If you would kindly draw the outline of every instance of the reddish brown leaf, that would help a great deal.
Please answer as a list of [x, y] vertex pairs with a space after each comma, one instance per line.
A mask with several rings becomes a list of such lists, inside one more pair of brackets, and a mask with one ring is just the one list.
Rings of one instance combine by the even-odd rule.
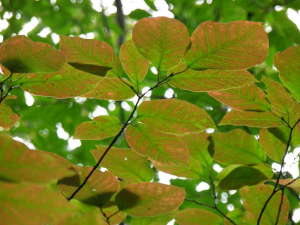
[[9, 130], [18, 120], [20, 116], [19, 115], [14, 113], [10, 107], [5, 103], [7, 103], [6, 101], [11, 99], [15, 99], [18, 97], [10, 95], [6, 97], [5, 100], [0, 103], [0, 127], [4, 128], [5, 130]]
[[202, 209], [194, 208], [190, 208], [178, 212], [176, 216], [175, 217], [176, 222], [180, 225], [223, 225], [221, 217], [209, 211], [204, 210]]

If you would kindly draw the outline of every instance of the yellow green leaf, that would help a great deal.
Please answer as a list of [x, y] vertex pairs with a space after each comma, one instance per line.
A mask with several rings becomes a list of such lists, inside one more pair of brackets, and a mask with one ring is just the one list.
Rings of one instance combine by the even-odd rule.
[[[122, 223], [122, 221], [124, 221], [127, 215], [126, 213], [119, 211], [119, 209], [115, 202], [110, 201], [101, 207], [101, 210], [102, 214], [100, 214], [101, 217], [103, 221], [106, 221], [106, 223], [104, 224], [110, 225], [114, 224], [118, 225]], [[107, 219], [108, 217], [109, 219], [109, 223], [107, 223]], [[103, 214], [107, 215], [106, 216], [106, 218], [105, 218]]]
[[209, 211], [197, 208], [190, 208], [178, 212], [176, 216], [175, 217], [176, 222], [180, 225], [213, 225], [211, 224], [218, 225], [223, 225], [223, 223], [221, 217]]
[[5, 130], [9, 130], [18, 120], [20, 116], [19, 115], [14, 113], [10, 107], [6, 103], [7, 100], [15, 99], [18, 97], [10, 95], [9, 94], [0, 104], [0, 127], [4, 128]]
[[298, 179], [294, 179], [290, 178], [288, 179], [281, 179], [279, 180], [279, 184], [284, 185], [288, 185], [287, 187], [291, 188], [297, 191], [298, 192], [300, 192], [300, 181], [298, 177]]

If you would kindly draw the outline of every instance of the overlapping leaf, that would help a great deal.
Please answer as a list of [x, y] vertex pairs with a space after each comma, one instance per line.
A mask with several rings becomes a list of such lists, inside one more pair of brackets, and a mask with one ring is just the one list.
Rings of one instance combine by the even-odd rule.
[[165, 100], [156, 100], [143, 102], [137, 109], [137, 117], [139, 121], [147, 125], [153, 129], [158, 130], [162, 132], [171, 133], [175, 134], [182, 135], [186, 133], [197, 132], [203, 131], [208, 128], [215, 128], [214, 122], [208, 114], [202, 109], [188, 102], [176, 99], [167, 99]]
[[266, 162], [266, 155], [261, 147], [259, 142], [255, 138], [253, 135], [250, 135], [243, 131], [238, 129], [225, 133], [216, 133], [212, 135], [214, 154], [213, 158], [218, 162], [225, 164], [233, 164], [250, 165], [262, 163]]
[[102, 219], [101, 214], [97, 211], [93, 211], [91, 212], [87, 212], [83, 214], [81, 213], [78, 214], [67, 218], [59, 221], [59, 222], [54, 225], [67, 225], [65, 224], [72, 225], [89, 225], [93, 224], [102, 225], [107, 225], [107, 222]]
[[201, 209], [195, 208], [190, 208], [178, 212], [176, 216], [175, 217], [176, 222], [180, 225], [213, 225], [211, 224], [218, 225], [222, 225], [223, 223], [221, 217], [209, 211]]
[[291, 179], [281, 179], [279, 180], [279, 184], [283, 185], [287, 185], [287, 187], [291, 188], [297, 191], [298, 192], [300, 192], [300, 181], [299, 177], [298, 179], [293, 179], [289, 178]]
[[172, 134], [163, 133], [159, 131], [150, 129], [149, 127], [143, 124], [138, 124], [135, 126], [131, 126], [127, 127], [126, 132], [126, 137], [127, 141], [131, 148], [140, 154], [149, 157], [149, 158], [164, 164], [182, 164], [187, 165], [189, 157], [188, 153], [188, 149], [186, 145], [179, 136]]
[[149, 65], [149, 62], [139, 53], [134, 44], [132, 40], [128, 40], [121, 46], [120, 53], [120, 59], [122, 63], [124, 69], [130, 79], [138, 85], [143, 81], [147, 73]]
[[170, 213], [164, 214], [154, 217], [147, 217], [133, 218], [130, 223], [132, 225], [156, 225], [167, 224], [173, 219], [175, 215], [177, 210], [175, 210]]
[[197, 29], [194, 32], [191, 38], [192, 44], [190, 49], [186, 55], [185, 60], [189, 68], [196, 69], [228, 69], [232, 70], [239, 69], [246, 69], [263, 62], [268, 54], [268, 38], [263, 26], [259, 23], [250, 21], [236, 21], [225, 24], [209, 21], [207, 21], [199, 25]]
[[12, 99], [16, 99], [16, 96], [12, 96], [10, 95], [6, 97], [5, 100], [0, 103], [0, 127], [4, 128], [5, 130], [9, 130], [18, 120], [19, 119], [19, 115], [14, 113], [10, 107], [6, 104], [6, 101]]
[[[119, 209], [115, 202], [110, 201], [101, 207], [101, 209], [102, 215], [101, 213], [102, 220], [106, 222], [105, 224], [121, 224], [124, 219], [126, 218], [127, 214], [123, 212], [119, 211]], [[107, 218], [109, 218], [109, 223], [107, 222]], [[106, 217], [105, 218], [103, 214], [105, 214]]]
[[120, 131], [122, 127], [120, 122], [118, 118], [114, 116], [100, 116], [95, 118], [91, 121], [84, 122], [78, 125], [75, 131], [74, 137], [75, 139], [86, 140], [101, 140], [115, 135]]
[[300, 46], [293, 46], [280, 53], [277, 53], [274, 58], [274, 63], [276, 67], [280, 72], [280, 78], [282, 82], [283, 82], [285, 86], [292, 94], [297, 100], [300, 100], [300, 50]]
[[179, 207], [182, 203], [185, 197], [185, 193], [184, 189], [178, 187], [156, 183], [146, 183], [139, 183], [130, 185], [121, 190], [117, 195], [115, 200], [120, 210], [134, 217], [151, 217], [170, 212], [175, 209]]
[[146, 18], [142, 19], [134, 26], [132, 34], [132, 38], [135, 45], [140, 53], [148, 60], [160, 71], [169, 69], [177, 65], [184, 56], [190, 44], [190, 40], [188, 32], [186, 27], [182, 23], [177, 20], [164, 17], [158, 17], [154, 18]]
[[[141, 182], [148, 181], [152, 180], [153, 176], [153, 171], [150, 166], [147, 159], [145, 157], [141, 156], [132, 150], [127, 148], [128, 149], [124, 149], [116, 148], [112, 147], [105, 157], [101, 163], [101, 167], [102, 166], [106, 168], [117, 176], [123, 180], [130, 180], [136, 182]], [[97, 150], [92, 150], [91, 152], [97, 162], [102, 155], [103, 155], [107, 147], [97, 146]]]

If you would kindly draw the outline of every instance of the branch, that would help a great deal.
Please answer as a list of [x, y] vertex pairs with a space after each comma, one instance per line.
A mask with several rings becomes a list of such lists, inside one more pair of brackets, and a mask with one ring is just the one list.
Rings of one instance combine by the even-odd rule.
[[283, 202], [284, 192], [284, 187], [281, 191], [281, 200], [277, 215], [276, 221], [275, 225], [277, 225], [279, 220], [279, 217], [280, 215]]

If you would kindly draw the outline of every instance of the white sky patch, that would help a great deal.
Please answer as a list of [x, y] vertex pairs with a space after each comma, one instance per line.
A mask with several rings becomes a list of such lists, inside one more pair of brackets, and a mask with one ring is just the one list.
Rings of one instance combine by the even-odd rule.
[[170, 185], [170, 180], [173, 179], [181, 179], [185, 180], [186, 178], [177, 177], [177, 176], [166, 173], [159, 171], [158, 174], [159, 179], [159, 183]]
[[25, 99], [27, 106], [32, 106], [34, 103], [34, 98], [30, 93], [26, 92], [24, 92]]
[[28, 140], [25, 140], [21, 138], [16, 136], [17, 137], [13, 137], [13, 139], [20, 142], [24, 144], [30, 149], [35, 150], [36, 149], [34, 145]]
[[292, 220], [296, 223], [298, 223], [300, 220], [300, 208], [296, 209], [293, 211], [293, 213]]
[[211, 134], [209, 133], [214, 133], [215, 129], [213, 128], [209, 128], [205, 130], [205, 132]]
[[57, 123], [56, 125], [57, 129], [57, 135], [60, 139], [67, 140], [68, 140], [70, 135], [68, 134], [70, 133], [65, 132], [65, 130], [63, 128], [61, 123]]
[[157, 74], [158, 73], [156, 68], [155, 67], [151, 67], [150, 69], [153, 74]]
[[101, 167], [100, 166], [100, 171], [103, 172], [109, 171], [106, 169], [108, 168]]
[[210, 106], [206, 106], [205, 109], [205, 110], [212, 111], [213, 109], [214, 108]]
[[8, 19], [12, 18], [13, 14], [14, 13], [10, 12], [6, 11], [3, 16], [3, 19], [10, 20]]
[[206, 190], [209, 190], [210, 189], [210, 185], [205, 182], [200, 182], [196, 187], [196, 191], [199, 192]]
[[56, 44], [59, 42], [60, 38], [58, 34], [54, 33], [52, 33], [51, 36], [52, 39], [55, 45]]
[[280, 11], [284, 9], [284, 7], [277, 5], [276, 4], [275, 9], [276, 11]]
[[114, 101], [113, 101], [109, 103], [108, 107], [109, 111], [114, 111], [116, 107]]
[[215, 165], [214, 163], [213, 168], [216, 172], [220, 173], [223, 169], [220, 165], [216, 164]]
[[235, 190], [230, 190], [229, 193], [231, 195], [235, 194], [237, 191]]
[[[4, 39], [3, 35], [0, 35], [0, 43], [2, 43]], [[0, 23], [1, 23], [1, 22], [0, 21]]]
[[105, 11], [105, 15], [107, 15], [108, 16], [117, 12], [117, 10], [116, 6], [112, 6], [108, 7]]
[[0, 32], [8, 28], [9, 24], [7, 20], [3, 19], [2, 21], [0, 18]]
[[144, 1], [140, 0], [122, 0], [123, 10], [124, 14], [127, 15], [131, 13], [133, 11], [137, 9], [141, 9], [147, 11], [151, 10], [150, 9], [149, 7]]
[[300, 30], [300, 9], [298, 12], [293, 9], [289, 8], [287, 10], [287, 15], [290, 20], [295, 23], [299, 30]]
[[30, 22], [29, 22], [25, 24], [24, 25], [22, 29], [18, 34], [21, 35], [26, 35], [31, 31], [38, 25], [39, 21], [39, 19], [35, 17], [32, 17]]
[[204, 0], [197, 0], [196, 3], [196, 5], [202, 5], [204, 2]]
[[86, 35], [88, 40], [89, 39], [94, 39], [95, 35], [95, 33], [93, 32], [88, 33]]
[[128, 111], [132, 111], [132, 107], [126, 102], [124, 100], [121, 104], [121, 106], [124, 110]]
[[[136, 95], [132, 98], [128, 100], [131, 101], [132, 101], [134, 105], [136, 104], [138, 100], [138, 96]], [[140, 103], [141, 103], [141, 102], [140, 101]]]
[[105, 115], [109, 115], [106, 109], [100, 106], [97, 106], [95, 110], [94, 110], [92, 114], [92, 118], [90, 119], [93, 119], [95, 117]]
[[234, 209], [234, 205], [232, 204], [231, 204], [227, 205], [228, 212], [229, 211], [233, 211]]
[[[151, 88], [147, 86], [142, 89], [142, 94], [146, 93], [146, 92]], [[152, 91], [150, 91], [144, 96], [147, 97], [151, 97]]]
[[174, 225], [175, 223], [175, 219], [172, 219], [171, 221], [166, 224], [168, 225]]
[[221, 195], [221, 202], [223, 203], [227, 203], [228, 199], [228, 194], [225, 192], [224, 191]]
[[92, 4], [92, 7], [95, 11], [100, 12], [102, 11], [101, 2], [101, 0], [91, 0]]
[[174, 90], [170, 88], [168, 88], [165, 92], [164, 97], [168, 99], [173, 97], [174, 93]]
[[68, 150], [71, 151], [75, 149], [76, 149], [76, 148], [81, 146], [81, 141], [77, 139], [73, 139], [73, 136], [69, 138], [68, 141]]
[[80, 104], [83, 104], [86, 100], [88, 98], [82, 97], [75, 97], [75, 101]]
[[43, 37], [41, 38], [45, 38], [51, 33], [51, 29], [48, 27], [46, 27], [42, 29], [38, 34], [38, 36]]

